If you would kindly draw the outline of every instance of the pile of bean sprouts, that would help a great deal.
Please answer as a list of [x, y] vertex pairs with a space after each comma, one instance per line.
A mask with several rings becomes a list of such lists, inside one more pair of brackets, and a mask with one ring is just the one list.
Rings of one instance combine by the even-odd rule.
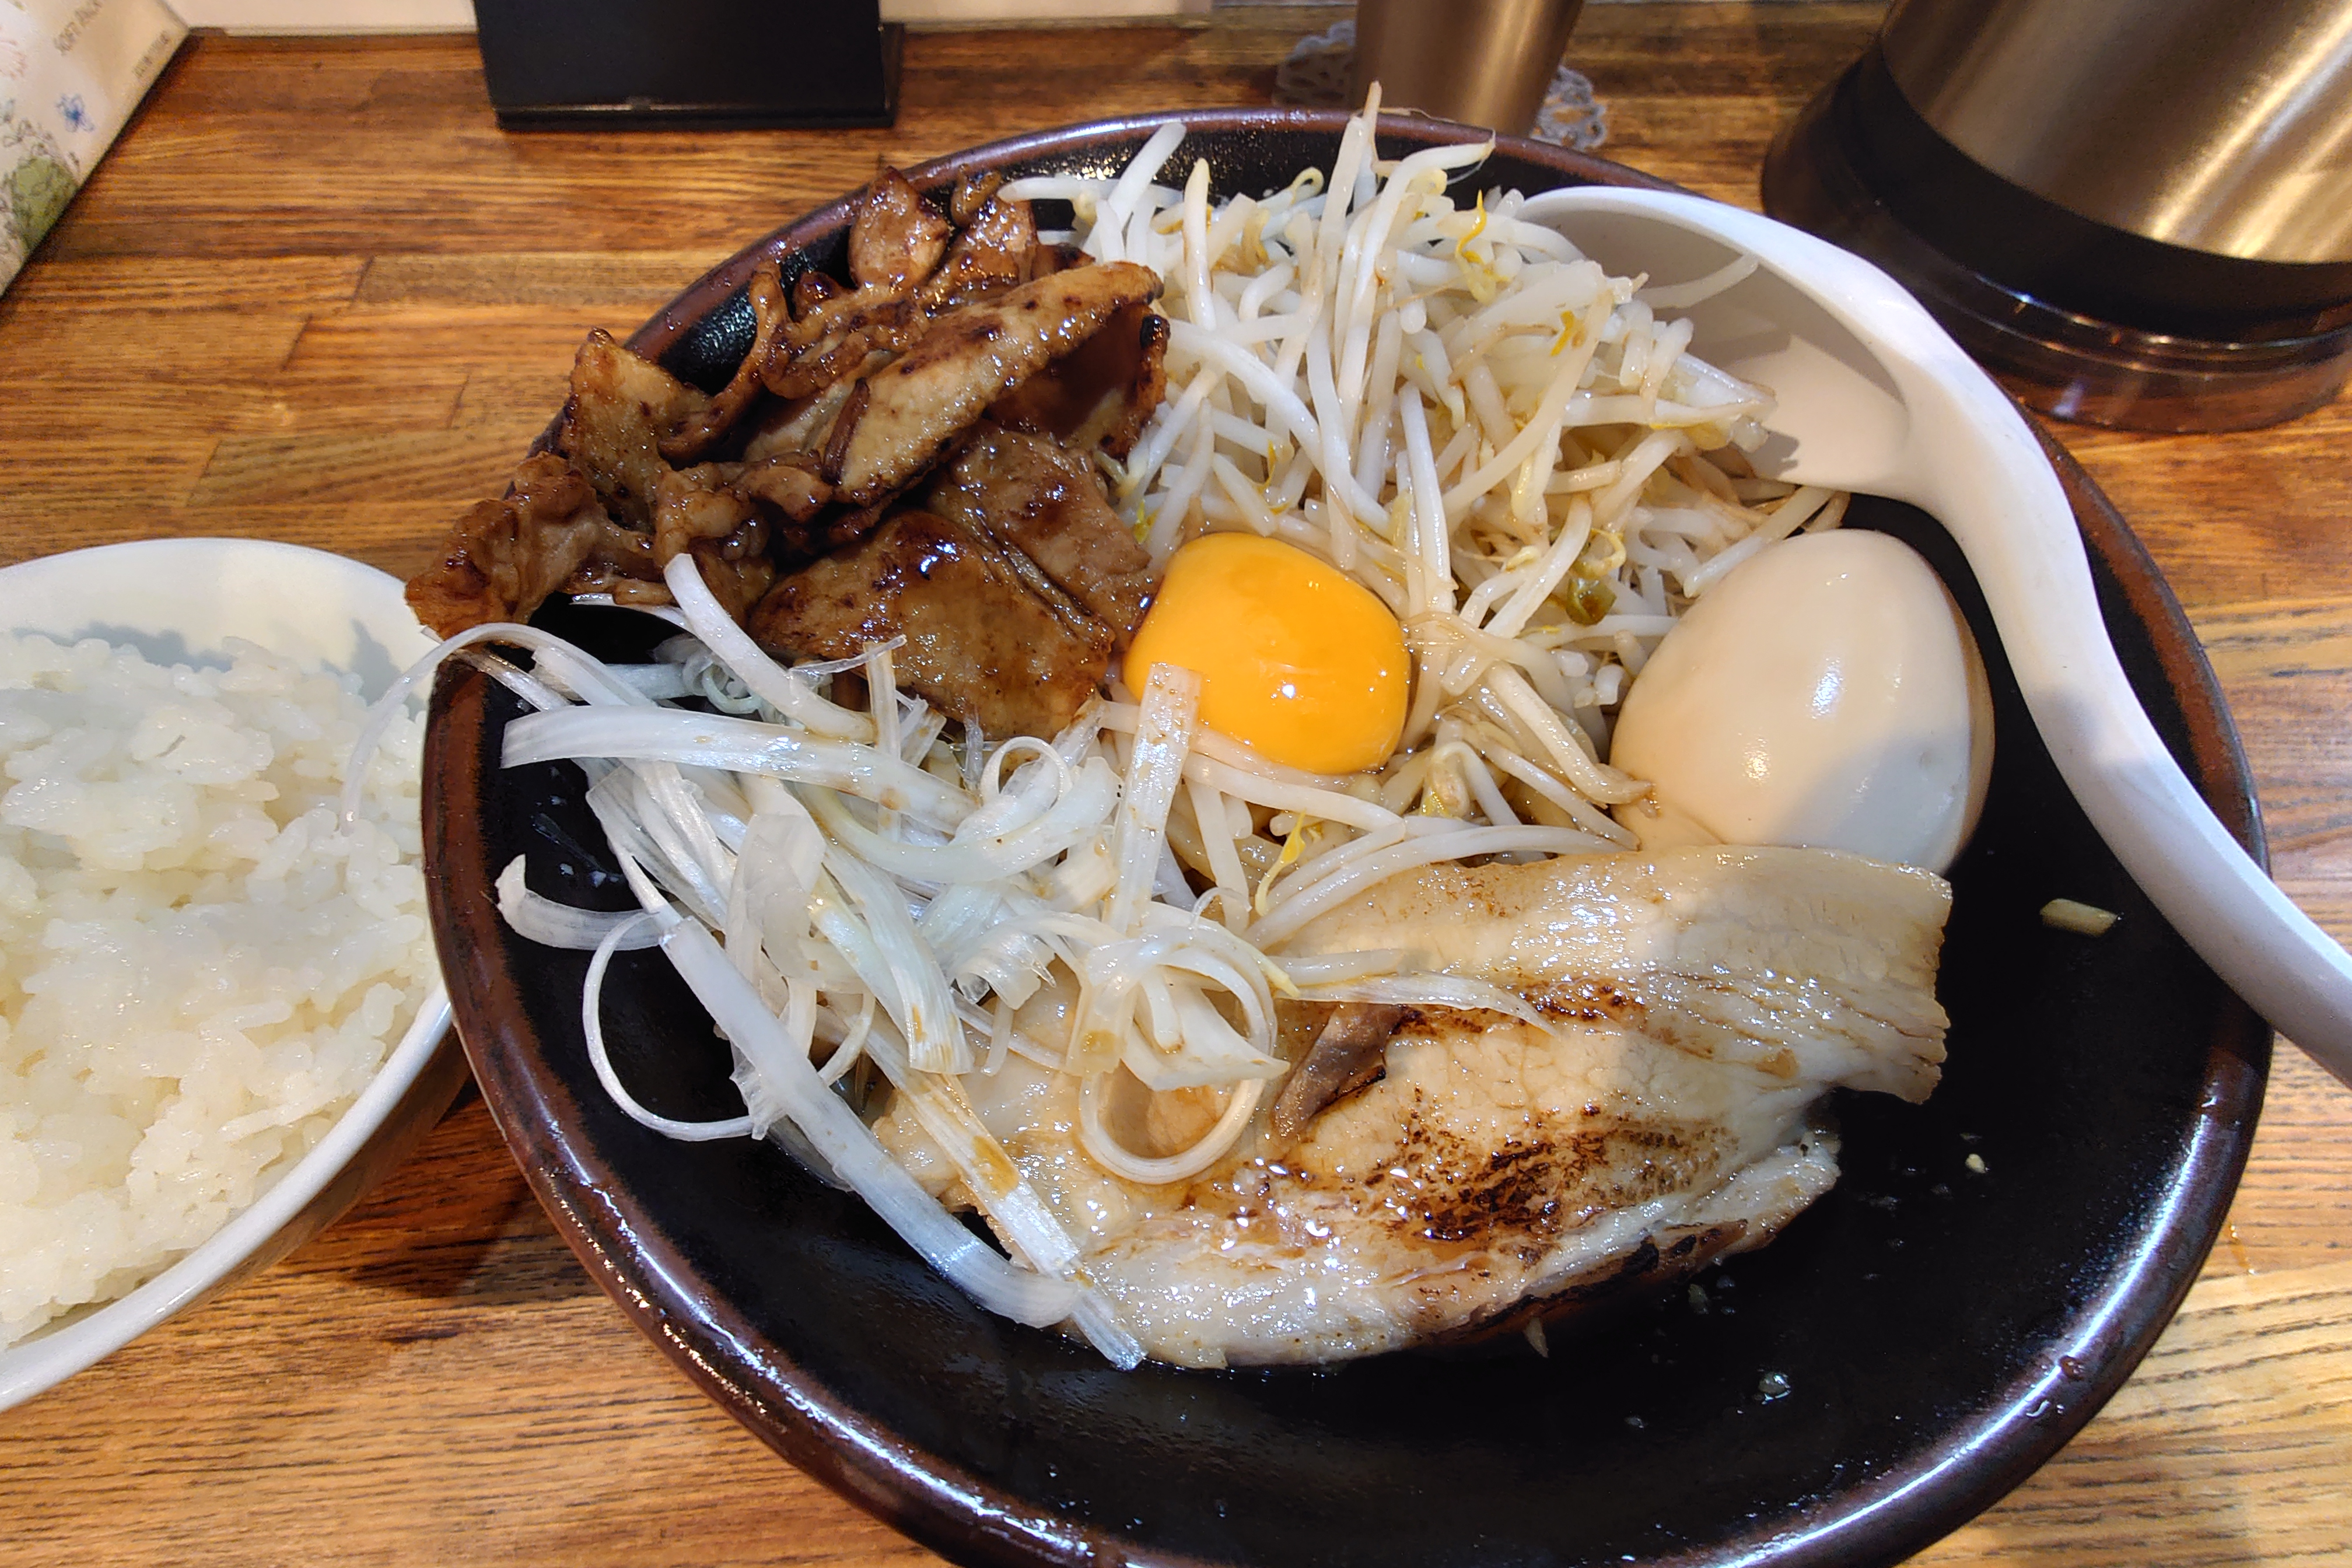
[[[614, 667], [530, 627], [482, 626], [452, 639], [530, 706], [504, 731], [505, 764], [571, 759], [640, 910], [617, 916], [568, 909], [529, 889], [519, 859], [498, 881], [502, 913], [526, 939], [593, 952], [582, 1018], [593, 1070], [629, 1116], [676, 1139], [772, 1138], [823, 1177], [856, 1190], [920, 1254], [986, 1308], [1031, 1324], [1070, 1323], [1121, 1366], [1141, 1352], [1086, 1274], [1077, 1244], [976, 1113], [965, 1082], [1018, 1057], [1077, 1079], [1080, 1146], [1114, 1176], [1150, 1185], [1195, 1177], [1227, 1155], [1285, 1063], [1275, 1047], [1276, 998], [1408, 1003], [1540, 1018], [1517, 996], [1389, 951], [1305, 959], [1281, 951], [1304, 924], [1393, 875], [1438, 862], [1614, 851], [1634, 840], [1608, 813], [1644, 788], [1604, 764], [1609, 714], [1680, 608], [1734, 564], [1801, 525], [1834, 526], [1843, 498], [1743, 477], [1769, 398], [1691, 358], [1688, 328], [1656, 313], [1737, 280], [1738, 268], [1671, 296], [1606, 274], [1553, 231], [1518, 220], [1517, 194], [1451, 199], [1447, 180], [1485, 155], [1475, 144], [1376, 161], [1370, 108], [1345, 131], [1334, 164], [1266, 198], [1209, 202], [1204, 163], [1177, 190], [1154, 184], [1183, 132], [1165, 126], [1116, 179], [1023, 179], [1010, 195], [1070, 203], [1088, 253], [1147, 262], [1166, 279], [1171, 395], [1111, 485], [1157, 562], [1201, 531], [1243, 528], [1288, 540], [1351, 573], [1400, 615], [1416, 661], [1405, 744], [1379, 772], [1341, 779], [1276, 765], [1197, 723], [1198, 678], [1168, 665], [1095, 702], [1059, 737], [984, 738], [898, 687], [888, 643], [850, 659], [786, 668], [752, 644], [681, 553], [667, 571], [679, 631], [647, 664]], [[701, 999], [733, 1052], [745, 1115], [687, 1124], [644, 1108], [613, 1069], [598, 998], [614, 952], [656, 945]], [[878, 1079], [948, 1159], [1006, 1252], [967, 1231], [886, 1150], [845, 1089]], [[1100, 1111], [1118, 1073], [1153, 1091], [1216, 1089], [1223, 1109], [1206, 1137], [1173, 1153], [1121, 1147]], [[1048, 984], [1076, 994], [1066, 1034], [1034, 1038], [1015, 1017]], [[863, 699], [836, 702], [834, 678], [855, 669]], [[489, 645], [528, 650], [528, 670]]]
[[1631, 848], [1635, 837], [1607, 814], [1646, 788], [1604, 764], [1611, 722], [1628, 683], [1689, 601], [1771, 542], [1840, 524], [1845, 495], [1754, 478], [1742, 455], [1760, 443], [1770, 396], [1692, 357], [1688, 321], [1661, 318], [1739, 282], [1756, 265], [1743, 257], [1712, 276], [1664, 289], [1611, 276], [1553, 229], [1519, 219], [1524, 195], [1484, 191], [1457, 205], [1448, 182], [1485, 159], [1486, 144], [1435, 146], [1382, 163], [1373, 143], [1379, 90], [1346, 128], [1331, 170], [1307, 170], [1275, 195], [1211, 203], [1206, 163], [1194, 162], [1181, 191], [1152, 184], [1181, 142], [1181, 125], [1163, 126], [1116, 180], [1040, 177], [1011, 183], [1010, 195], [1071, 203], [1088, 254], [1151, 265], [1166, 281], [1171, 401], [1125, 467], [1108, 465], [1122, 510], [1159, 563], [1198, 531], [1244, 529], [1297, 544], [1350, 573], [1401, 616], [1415, 659], [1414, 700], [1402, 745], [1380, 776], [1380, 803], [1464, 821], [1574, 826]]

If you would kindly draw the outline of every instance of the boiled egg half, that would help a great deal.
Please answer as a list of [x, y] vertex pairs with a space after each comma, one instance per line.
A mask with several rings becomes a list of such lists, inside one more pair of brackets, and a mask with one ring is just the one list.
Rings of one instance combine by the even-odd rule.
[[1613, 732], [1611, 763], [1653, 784], [1653, 797], [1617, 811], [1648, 849], [1690, 842], [1829, 847], [1941, 871], [1949, 865], [1973, 828], [1989, 783], [1993, 737], [1990, 690], [1979, 650], [1950, 596], [1927, 561], [1898, 539], [1864, 530], [1839, 530], [1779, 542], [1737, 568], [1692, 605], [1630, 687]]
[[1411, 669], [1400, 623], [1378, 596], [1333, 566], [1290, 544], [1249, 533], [1215, 533], [1184, 543], [1171, 558], [1157, 595], [1127, 654], [1122, 676], [1129, 689], [1140, 692], [1154, 663], [1190, 668], [1202, 679], [1198, 714], [1203, 725], [1245, 742], [1269, 760], [1312, 772], [1340, 774], [1378, 767], [1395, 751], [1406, 719]]

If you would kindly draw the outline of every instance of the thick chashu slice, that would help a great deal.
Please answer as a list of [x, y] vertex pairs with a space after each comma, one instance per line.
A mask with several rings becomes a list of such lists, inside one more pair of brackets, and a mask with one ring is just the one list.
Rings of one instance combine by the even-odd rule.
[[1615, 855], [1562, 858], [1531, 866], [1440, 867], [1391, 879], [1310, 922], [1283, 946], [1297, 954], [1394, 948], [1423, 955], [1423, 963], [1515, 990], [1550, 1017], [1622, 1024], [1691, 1055], [1751, 1066], [1770, 1078], [1814, 1079], [1923, 1101], [1937, 1081], [1947, 1017], [1932, 993], [1949, 886], [1933, 873], [1829, 851], [1718, 847], [1651, 856]]
[[[1832, 1087], [1891, 1088], [1916, 1099], [1933, 1086], [1945, 1021], [1931, 989], [1949, 889], [1933, 875], [1822, 851], [1717, 848], [1405, 874], [1307, 927], [1287, 952], [1406, 947], [1523, 994], [1555, 1021], [1540, 1028], [1504, 1015], [1418, 1009], [1389, 1038], [1381, 1078], [1322, 1110], [1294, 1141], [1272, 1133], [1265, 1108], [1232, 1157], [1192, 1182], [1146, 1188], [1107, 1175], [1077, 1146], [1074, 1079], [1014, 1064], [974, 1096], [991, 1127], [1081, 1243], [1086, 1268], [1154, 1358], [1191, 1366], [1319, 1362], [1379, 1352], [1490, 1328], [1760, 1245], [1835, 1182], [1835, 1142], [1815, 1120], [1816, 1103]], [[1112, 1120], [1136, 1153], [1169, 1153], [1196, 1135], [1213, 1109], [1162, 1098]], [[943, 1160], [923, 1165], [919, 1134], [892, 1116], [880, 1131], [947, 1186]], [[1321, 1027], [1319, 1009], [1287, 1018], [1286, 1051], [1295, 1057]]]

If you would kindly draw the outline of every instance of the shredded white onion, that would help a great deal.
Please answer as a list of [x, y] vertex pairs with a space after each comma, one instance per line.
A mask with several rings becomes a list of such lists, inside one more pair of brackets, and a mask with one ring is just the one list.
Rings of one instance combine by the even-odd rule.
[[641, 911], [605, 912], [584, 910], [550, 900], [525, 886], [525, 859], [518, 855], [500, 873], [495, 883], [501, 916], [519, 935], [541, 945], [576, 951], [591, 951], [608, 945], [624, 952], [658, 945], [659, 934], [648, 927]]

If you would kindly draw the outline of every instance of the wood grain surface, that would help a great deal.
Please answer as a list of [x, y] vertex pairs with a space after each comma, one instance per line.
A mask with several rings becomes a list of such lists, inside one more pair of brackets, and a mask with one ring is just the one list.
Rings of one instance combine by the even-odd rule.
[[[1234, 8], [1192, 24], [914, 34], [897, 127], [862, 132], [504, 135], [495, 128], [470, 38], [193, 40], [0, 307], [0, 563], [111, 540], [176, 534], [260, 535], [341, 551], [404, 575], [421, 566], [453, 512], [488, 493], [558, 404], [572, 351], [588, 327], [629, 328], [733, 248], [875, 171], [1018, 132], [1137, 109], [1263, 102], [1292, 42], [1349, 13], [1341, 6]], [[600, 1296], [534, 1207], [478, 1102], [466, 1100], [395, 1176], [310, 1247], [0, 1420], [0, 1563], [877, 1563], [937, 1561], [792, 1470], [703, 1400]], [[2125, 1392], [2050, 1467], [1920, 1563], [2121, 1565], [2352, 1563], [2352, 1098], [2284, 1045], [2231, 1226], [2180, 1317]], [[2352, 925], [2352, 401], [2272, 432], [2169, 438], [2058, 428], [2153, 550], [2210, 647], [2257, 772], [2281, 884], [2341, 938]], [[1757, 163], [1776, 126], [1864, 47], [1877, 5], [1595, 5], [1570, 47], [1608, 107], [1612, 156], [1724, 199], [1753, 206]]]

